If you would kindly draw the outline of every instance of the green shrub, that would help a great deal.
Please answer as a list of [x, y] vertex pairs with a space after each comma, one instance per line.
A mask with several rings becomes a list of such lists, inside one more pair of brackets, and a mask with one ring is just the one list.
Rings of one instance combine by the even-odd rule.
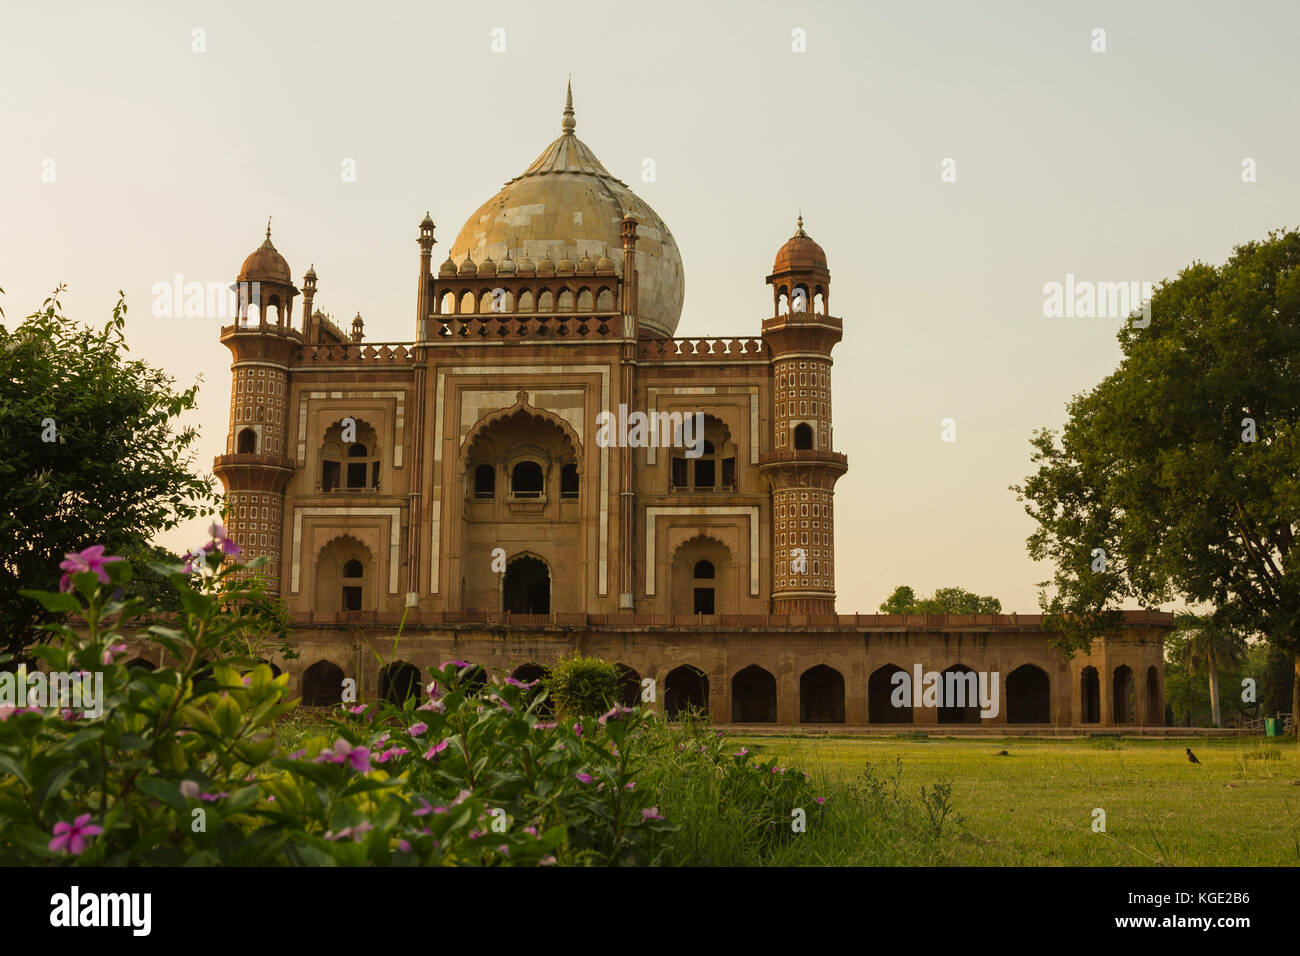
[[559, 719], [566, 720], [600, 714], [607, 711], [619, 701], [619, 677], [615, 664], [601, 659], [575, 654], [556, 663], [543, 681]]

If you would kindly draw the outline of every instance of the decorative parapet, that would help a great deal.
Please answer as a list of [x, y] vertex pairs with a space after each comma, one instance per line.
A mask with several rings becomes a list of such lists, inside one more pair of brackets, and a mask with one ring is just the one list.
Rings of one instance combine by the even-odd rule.
[[559, 340], [582, 341], [596, 339], [616, 339], [621, 337], [621, 317], [613, 313], [589, 313], [526, 315], [507, 313], [462, 314], [436, 314], [431, 317], [433, 335], [429, 344], [448, 343], [462, 344], [462, 340], [477, 341], [522, 340]]
[[387, 365], [409, 365], [417, 361], [413, 343], [340, 343], [304, 345], [293, 353], [292, 362], [295, 366], [350, 366], [359, 364], [380, 366]]
[[683, 337], [667, 339], [643, 339], [638, 342], [638, 359], [645, 361], [668, 360], [722, 361], [731, 360], [764, 360], [768, 358], [766, 346], [761, 338], [748, 337], [736, 338], [703, 338]]

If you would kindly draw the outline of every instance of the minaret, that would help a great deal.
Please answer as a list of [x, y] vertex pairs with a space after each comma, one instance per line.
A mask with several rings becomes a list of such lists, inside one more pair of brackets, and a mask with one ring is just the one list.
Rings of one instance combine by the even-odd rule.
[[319, 339], [316, 330], [312, 327], [314, 318], [313, 311], [314, 298], [317, 288], [317, 276], [313, 264], [305, 275], [303, 291], [303, 308], [302, 331], [305, 342], [311, 343]]
[[434, 234], [435, 224], [427, 211], [419, 227], [420, 267], [417, 290], [416, 342], [428, 341], [428, 324], [432, 306], [430, 294], [432, 280], [431, 267], [431, 252], [435, 243]]
[[[221, 330], [221, 341], [233, 352], [231, 406], [226, 454], [214, 459], [214, 472], [225, 487], [226, 523], [231, 538], [243, 548], [244, 562], [266, 554], [271, 560], [260, 571], [269, 578], [272, 594], [279, 594], [282, 562], [283, 492], [295, 466], [287, 455], [288, 370], [291, 356], [304, 339], [292, 326], [293, 297], [297, 295], [288, 264], [272, 245], [269, 222], [265, 242], [245, 260], [237, 278], [238, 306], [234, 324]], [[258, 308], [258, 321], [253, 323], [250, 308]]]
[[847, 469], [847, 457], [832, 450], [831, 403], [831, 351], [842, 337], [842, 321], [828, 315], [829, 274], [823, 249], [805, 233], [800, 215], [795, 235], [778, 251], [768, 283], [773, 286], [774, 316], [762, 323], [762, 335], [772, 358], [772, 450], [760, 457], [760, 469], [770, 485], [772, 497], [772, 614], [834, 615], [835, 611], [833, 485]]
[[[635, 252], [637, 241], [637, 221], [630, 213], [621, 220], [621, 236], [623, 244], [623, 267], [621, 307], [623, 315], [623, 337], [620, 362], [620, 401], [632, 408], [635, 395], [634, 375], [636, 366], [638, 333]], [[635, 458], [630, 447], [624, 442], [619, 445], [619, 537], [620, 541], [619, 610], [631, 612], [634, 608], [633, 570], [635, 565], [635, 500], [633, 471]], [[570, 92], [565, 122], [572, 124], [572, 101]]]

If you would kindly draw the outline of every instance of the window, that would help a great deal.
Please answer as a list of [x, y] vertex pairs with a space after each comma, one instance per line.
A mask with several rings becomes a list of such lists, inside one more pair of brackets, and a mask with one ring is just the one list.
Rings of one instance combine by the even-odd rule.
[[492, 499], [495, 495], [495, 468], [489, 464], [481, 464], [475, 469], [474, 494], [476, 499]]
[[579, 497], [579, 477], [576, 463], [570, 463], [563, 466], [561, 472], [561, 499], [575, 499]]
[[[367, 463], [363, 461], [349, 461], [347, 468], [347, 488], [362, 488], [366, 486], [367, 468]], [[367, 450], [364, 444], [354, 443], [348, 447], [347, 453], [348, 459], [363, 458], [367, 457]]]
[[532, 461], [520, 461], [513, 469], [511, 479], [512, 493], [515, 498], [541, 498], [543, 489], [543, 474], [541, 466], [537, 463]]
[[356, 425], [356, 441], [344, 442], [341, 423], [336, 423], [327, 431], [321, 449], [320, 491], [328, 493], [339, 490], [358, 491], [379, 488], [379, 453], [374, 429], [366, 423], [358, 421]]
[[672, 458], [672, 485], [677, 488], [686, 488], [688, 484], [687, 473], [687, 461], [683, 458]]
[[322, 465], [322, 491], [328, 492], [332, 491], [338, 487], [340, 476], [340, 463], [336, 461], [325, 460]]
[[255, 431], [250, 428], [245, 428], [238, 434], [237, 453], [242, 454], [252, 454], [256, 453], [257, 436]]
[[723, 459], [722, 464], [722, 475], [721, 484], [726, 487], [731, 488], [736, 485], [736, 458], [734, 456]]
[[706, 440], [704, 444], [703, 456], [695, 461], [695, 488], [712, 488], [715, 484], [715, 448], [713, 444]]
[[342, 596], [341, 609], [345, 611], [359, 611], [362, 607], [362, 590], [364, 570], [362, 563], [358, 560], [352, 559], [345, 563], [342, 570]]
[[813, 432], [811, 427], [806, 423], [799, 423], [794, 430], [794, 448], [797, 450], [813, 450]]
[[694, 586], [693, 594], [694, 614], [715, 614], [715, 589], [713, 585], [715, 578], [715, 569], [713, 563], [705, 558], [696, 562], [693, 569]]

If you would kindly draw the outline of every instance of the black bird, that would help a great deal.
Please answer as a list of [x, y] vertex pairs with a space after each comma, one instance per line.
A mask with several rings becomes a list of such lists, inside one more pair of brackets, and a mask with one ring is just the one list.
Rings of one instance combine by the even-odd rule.
[[1187, 757], [1190, 762], [1194, 764], [1200, 764], [1200, 762], [1196, 756], [1191, 750], [1190, 748], [1186, 748]]
[[997, 753], [998, 756], [1009, 756], [1009, 755], [1008, 751], [1004, 750], [1002, 750]]

